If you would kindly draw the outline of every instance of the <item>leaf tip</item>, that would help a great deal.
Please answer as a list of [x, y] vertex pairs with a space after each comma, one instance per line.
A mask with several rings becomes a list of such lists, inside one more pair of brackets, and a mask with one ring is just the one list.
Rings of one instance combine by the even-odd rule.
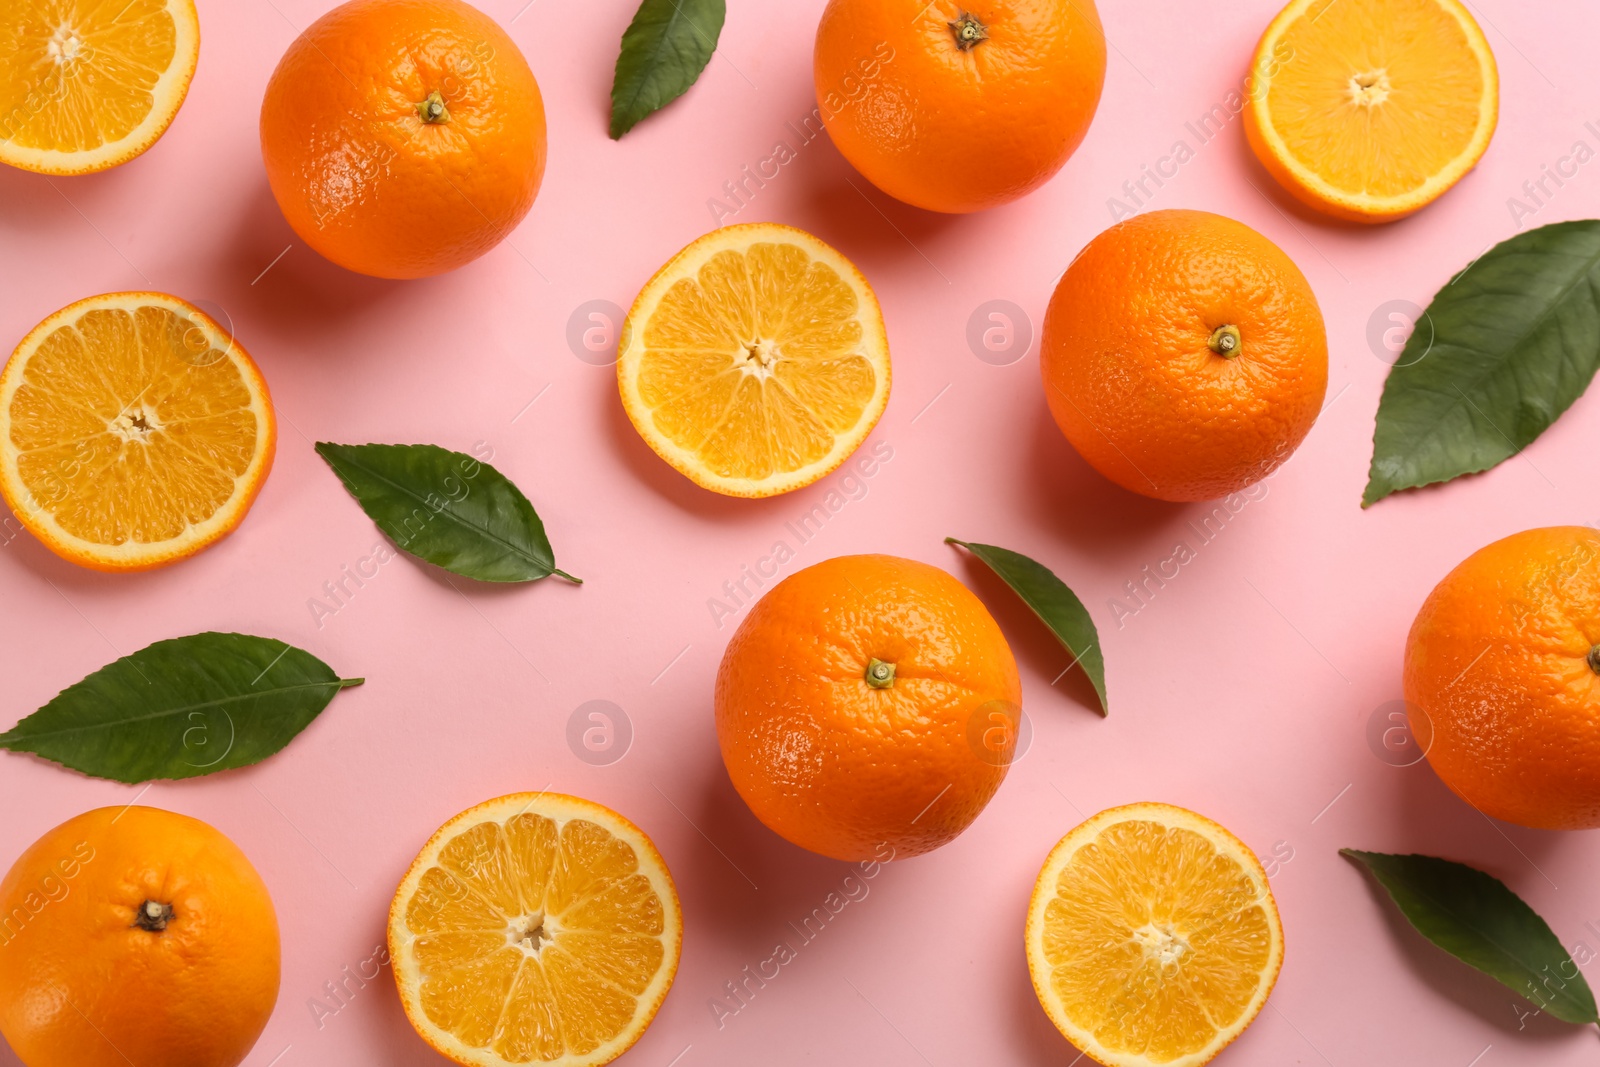
[[1374, 860], [1380, 859], [1387, 854], [1377, 853], [1367, 850], [1345, 847], [1338, 850], [1340, 855], [1361, 865], [1365, 868], [1372, 869]]

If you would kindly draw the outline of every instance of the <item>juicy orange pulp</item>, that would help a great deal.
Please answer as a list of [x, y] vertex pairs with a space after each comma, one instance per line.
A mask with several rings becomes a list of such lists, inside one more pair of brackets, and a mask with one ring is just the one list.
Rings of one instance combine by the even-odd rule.
[[111, 570], [142, 569], [191, 555], [233, 529], [248, 508], [270, 466], [276, 430], [266, 387], [252, 361], [227, 332], [197, 308], [162, 293], [125, 293], [89, 298], [52, 315], [23, 341], [0, 376], [0, 488], [19, 519], [59, 554], [83, 565]]
[[449, 822], [424, 849], [397, 894], [390, 918], [390, 945], [405, 1009], [424, 1039], [458, 1063], [480, 1065], [534, 1062], [575, 1066], [606, 1063], [630, 1046], [650, 1023], [675, 974], [681, 939], [681, 919], [676, 894], [663, 860], [643, 833], [616, 814], [590, 802], [552, 794], [519, 794], [482, 804]]
[[161, 136], [181, 106], [196, 65], [199, 45], [199, 23], [192, 0], [25, 0], [9, 6], [0, 26], [0, 109], [0, 161], [31, 170], [54, 174], [76, 174], [104, 169], [138, 155]]
[[1250, 142], [1265, 166], [1296, 196], [1321, 210], [1355, 221], [1379, 222], [1401, 217], [1429, 203], [1455, 184], [1481, 158], [1496, 127], [1499, 86], [1494, 58], [1478, 26], [1458, 0], [1295, 0], [1275, 20], [1258, 45], [1246, 126]]
[[1217, 824], [1183, 809], [1161, 804], [1137, 804], [1100, 813], [1064, 837], [1048, 857], [1035, 889], [1027, 921], [1027, 951], [1035, 988], [1044, 1007], [1063, 1034], [1098, 1062], [1119, 1067], [1204, 1064], [1250, 1024], [1270, 993], [1282, 959], [1282, 928], [1260, 864], [1244, 845]]
[[766, 496], [807, 485], [834, 469], [869, 433], [887, 402], [890, 372], [887, 341], [877, 302], [867, 282], [843, 256], [808, 233], [774, 223], [725, 227], [693, 243], [658, 272], [638, 298], [627, 320], [619, 362], [619, 383], [627, 413], [647, 443], [676, 468], [703, 486], [731, 495]]

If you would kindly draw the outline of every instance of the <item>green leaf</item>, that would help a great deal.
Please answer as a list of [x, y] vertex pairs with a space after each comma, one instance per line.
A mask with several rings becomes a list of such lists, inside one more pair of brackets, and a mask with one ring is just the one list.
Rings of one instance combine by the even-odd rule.
[[109, 664], [70, 687], [0, 737], [0, 748], [33, 753], [88, 775], [129, 783], [193, 777], [255, 764], [280, 750], [316, 718], [340, 689], [362, 683], [362, 679], [342, 679], [318, 658], [281, 641], [234, 633], [209, 632], [158, 642]]
[[1422, 855], [1398, 855], [1342, 849], [1341, 854], [1361, 863], [1388, 892], [1408, 921], [1428, 940], [1465, 963], [1485, 973], [1555, 1017], [1571, 1023], [1600, 1023], [1593, 994], [1575, 963], [1545, 921], [1498, 879], [1464, 864]]
[[643, 0], [623, 36], [614, 75], [609, 137], [619, 139], [641, 120], [683, 94], [697, 80], [712, 56], [726, 18], [725, 0]]
[[342, 445], [319, 441], [315, 447], [363, 509], [402, 550], [453, 573], [486, 582], [527, 582], [555, 574], [581, 585], [580, 580], [555, 568], [552, 550], [541, 521], [527, 497], [499, 471], [469, 455], [432, 445]]
[[1363, 506], [1368, 506], [1398, 490], [1431, 484], [1491, 468], [1528, 446], [1585, 391], [1600, 366], [1600, 219], [1554, 224], [1520, 234], [1494, 247], [1453, 279], [1434, 298], [1387, 378], [1378, 412], [1373, 455]]
[[1093, 685], [1099, 698], [1102, 716], [1108, 714], [1104, 662], [1096, 627], [1080, 599], [1050, 570], [1032, 559], [1010, 550], [986, 544], [970, 543], [946, 537], [946, 543], [965, 548], [993, 570], [1045, 624], [1082, 667]]

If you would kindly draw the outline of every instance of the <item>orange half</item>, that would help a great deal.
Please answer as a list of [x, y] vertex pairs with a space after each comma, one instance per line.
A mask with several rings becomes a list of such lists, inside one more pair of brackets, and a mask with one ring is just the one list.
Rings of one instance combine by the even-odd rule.
[[889, 349], [881, 312], [871, 286], [848, 259], [818, 238], [788, 225], [761, 223], [723, 227], [696, 240], [660, 269], [640, 293], [625, 322], [617, 367], [623, 407], [646, 443], [672, 466], [703, 487], [731, 496], [764, 497], [801, 488], [830, 473], [867, 437], [886, 406], [890, 383]]
[[52, 550], [72, 562], [104, 571], [141, 571], [191, 556], [232, 531], [247, 513], [270, 469], [277, 435], [268, 389], [253, 361], [224, 328], [195, 306], [163, 293], [131, 292], [88, 297], [49, 316], [23, 339], [0, 374], [0, 492], [19, 520]]
[[448, 821], [423, 848], [396, 893], [390, 912], [388, 942], [403, 1008], [419, 1035], [440, 1054], [469, 1067], [532, 1063], [556, 1067], [599, 1067], [625, 1052], [648, 1028], [675, 978], [682, 941], [681, 909], [666, 863], [644, 832], [615, 812], [584, 799], [548, 793], [523, 793], [485, 802]]
[[21, 0], [8, 8], [0, 27], [0, 115], [0, 162], [46, 174], [71, 175], [103, 170], [138, 156], [163, 135], [181, 107], [197, 64], [201, 29], [193, 0]]
[[1250, 145], [1267, 170], [1296, 197], [1319, 211], [1352, 221], [1378, 223], [1405, 217], [1432, 202], [1458, 182], [1482, 157], [1496, 128], [1499, 96], [1496, 62], [1480, 28], [1460, 0], [1293, 0], [1266, 29], [1253, 60], [1245, 129]]
[[1101, 812], [1065, 835], [1047, 857], [1031, 898], [1026, 925], [1026, 953], [1036, 995], [1057, 1029], [1090, 1058], [1107, 1067], [1195, 1067], [1208, 1062], [1250, 1025], [1270, 995], [1283, 959], [1283, 936], [1277, 909], [1260, 863], [1243, 843], [1218, 824], [1185, 809], [1158, 803], [1138, 803]]

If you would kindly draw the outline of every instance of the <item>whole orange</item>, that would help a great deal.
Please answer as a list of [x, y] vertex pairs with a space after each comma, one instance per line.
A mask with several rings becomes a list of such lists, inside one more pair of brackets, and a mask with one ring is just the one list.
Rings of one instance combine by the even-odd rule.
[[1541, 829], [1600, 828], [1600, 532], [1586, 527], [1551, 527], [1516, 533], [1475, 552], [1444, 578], [1425, 601], [1410, 630], [1405, 653], [1404, 694], [1412, 710], [1413, 734], [1439, 777], [1472, 806], [1492, 817]]
[[883, 554], [838, 557], [797, 572], [771, 589], [755, 604], [728, 644], [715, 685], [715, 717], [722, 756], [735, 787], [762, 823], [794, 844], [842, 860], [886, 859], [923, 853], [951, 841], [977, 817], [1002, 782], [1018, 738], [1021, 692], [1016, 663], [1002, 633], [980, 601], [950, 574], [926, 564]]
[[270, 187], [289, 224], [309, 246], [347, 269], [384, 278], [416, 278], [450, 271], [480, 256], [503, 240], [529, 212], [542, 179], [546, 156], [545, 117], [538, 85], [517, 45], [492, 19], [460, 0], [352, 0], [319, 18], [290, 45], [270, 79], [262, 107], [260, 133]]
[[1265, 477], [1286, 460], [1311, 429], [1327, 388], [1327, 336], [1318, 303], [1306, 279], [1287, 255], [1261, 234], [1232, 219], [1196, 210], [1163, 210], [1137, 216], [1101, 232], [1073, 261], [1054, 290], [1042, 332], [1041, 367], [1048, 404], [1058, 426], [1083, 457], [1104, 476], [1132, 491], [1172, 502], [1224, 497]]
[[26, 1067], [234, 1067], [246, 1057], [265, 1026], [277, 998], [280, 975], [279, 930], [267, 888], [244, 855], [228, 838], [202, 821], [157, 809], [133, 806], [100, 808], [78, 816], [47, 832], [20, 857], [0, 883], [0, 1031]]
[[1099, 101], [1106, 71], [1106, 42], [1093, 0], [830, 0], [819, 25], [813, 57], [818, 116], [842, 154], [876, 187], [909, 204], [934, 211], [962, 213], [994, 207], [1027, 194], [1057, 173], [1085, 137]]

